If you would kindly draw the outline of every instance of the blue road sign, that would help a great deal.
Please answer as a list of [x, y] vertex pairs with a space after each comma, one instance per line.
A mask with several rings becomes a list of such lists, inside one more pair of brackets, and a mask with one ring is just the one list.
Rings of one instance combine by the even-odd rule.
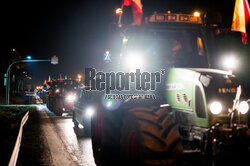
[[104, 61], [107, 63], [111, 62], [111, 54], [106, 54], [105, 52], [104, 57]]

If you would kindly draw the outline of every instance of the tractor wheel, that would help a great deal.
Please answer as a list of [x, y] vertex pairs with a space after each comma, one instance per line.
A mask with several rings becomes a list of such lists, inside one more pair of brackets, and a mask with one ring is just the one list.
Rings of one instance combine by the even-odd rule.
[[46, 106], [49, 110], [49, 103], [50, 105], [49, 100], [49, 96], [46, 101]]
[[178, 129], [178, 125], [174, 121], [172, 116], [168, 109], [170, 108], [148, 107], [135, 107], [125, 112], [123, 120], [123, 125], [121, 131], [120, 149], [120, 153], [125, 165], [129, 165], [133, 164], [140, 165], [182, 165], [181, 158], [183, 154], [182, 139]]
[[51, 112], [55, 112], [55, 102], [54, 97], [51, 97], [49, 100], [50, 104], [49, 105], [49, 109]]
[[83, 127], [84, 125], [83, 131], [85, 136], [87, 137], [91, 137], [91, 121], [87, 119], [83, 119]]
[[102, 162], [104, 162], [106, 166], [107, 165], [115, 165], [119, 162], [120, 158], [119, 152], [120, 150], [120, 146], [119, 148], [120, 142], [120, 126], [118, 120], [119, 118], [115, 114], [108, 111], [103, 111], [103, 117], [102, 122], [103, 127], [102, 134], [102, 146], [101, 150], [102, 154]]
[[56, 98], [55, 101], [54, 106], [55, 104], [54, 112], [57, 116], [61, 116], [62, 114], [62, 103], [60, 99]]
[[46, 105], [49, 110], [51, 111], [51, 101], [50, 97], [47, 97]]
[[77, 137], [77, 138], [81, 138], [85, 136], [83, 129], [79, 128], [79, 123], [76, 118], [75, 112], [73, 110], [72, 120], [74, 124], [74, 125], [73, 129]]
[[62, 110], [61, 110], [58, 108], [56, 108], [56, 115], [58, 116], [62, 116]]
[[117, 121], [116, 116], [112, 113], [108, 111], [104, 111], [98, 110], [99, 111], [93, 119], [92, 118], [91, 129], [92, 145], [95, 161], [97, 165], [117, 165], [117, 164], [119, 160], [119, 141], [120, 131], [119, 124]]
[[96, 164], [99, 165], [101, 164], [101, 147], [102, 131], [102, 111], [100, 106], [99, 106], [94, 117], [91, 118], [91, 136], [92, 144], [93, 154], [95, 161]]
[[76, 128], [79, 128], [79, 123], [76, 119], [76, 116], [74, 110], [72, 116], [72, 120], [74, 124], [75, 129]]

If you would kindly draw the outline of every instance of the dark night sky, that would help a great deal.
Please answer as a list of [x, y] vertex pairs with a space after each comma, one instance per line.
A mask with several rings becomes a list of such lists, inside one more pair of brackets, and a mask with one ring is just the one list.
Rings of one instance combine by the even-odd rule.
[[[4, 27], [3, 34], [5, 36], [4, 41], [6, 45], [1, 52], [2, 55], [11, 56], [11, 49], [14, 48], [24, 56], [28, 54], [32, 55], [36, 59], [47, 59], [54, 55], [59, 56], [59, 65], [54, 66], [47, 63], [36, 63], [30, 64], [25, 68], [35, 80], [42, 82], [47, 78], [49, 74], [58, 76], [60, 73], [68, 75], [72, 77], [79, 73], [83, 73], [85, 67], [92, 66], [99, 57], [101, 59], [105, 50], [105, 45], [107, 37], [108, 24], [112, 22], [116, 18], [114, 14], [116, 8], [120, 6], [122, 0], [52, 0], [48, 1], [44, 0], [22, 1], [13, 0], [8, 2], [4, 5], [7, 10], [1, 15], [4, 17], [2, 26]], [[170, 10], [174, 12], [182, 11], [183, 12], [193, 11], [194, 9], [198, 9], [202, 11], [221, 11], [225, 25], [230, 26], [234, 7], [234, 0], [223, 1], [213, 0], [142, 0], [144, 7], [144, 14], [148, 15], [155, 11], [162, 12]]]

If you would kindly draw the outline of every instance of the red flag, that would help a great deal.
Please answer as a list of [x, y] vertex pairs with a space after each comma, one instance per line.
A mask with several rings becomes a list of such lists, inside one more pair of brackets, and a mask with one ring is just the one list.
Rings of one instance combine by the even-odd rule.
[[142, 8], [143, 6], [141, 2], [141, 0], [124, 0], [123, 3], [124, 6], [131, 6], [132, 8], [132, 10], [134, 22], [135, 25], [140, 25], [142, 21], [143, 16], [143, 12]]
[[247, 24], [250, 19], [250, 10], [248, 0], [236, 0], [235, 5], [232, 24], [231, 30], [233, 31], [237, 31], [241, 32], [242, 36], [242, 43], [246, 45], [247, 43], [247, 37], [246, 28]]
[[123, 3], [124, 6], [130, 6], [131, 4], [131, 0], [124, 0]]
[[49, 74], [49, 77], [48, 82], [51, 82], [51, 78]]
[[63, 82], [62, 75], [60, 73], [60, 76], [59, 81], [62, 82]]

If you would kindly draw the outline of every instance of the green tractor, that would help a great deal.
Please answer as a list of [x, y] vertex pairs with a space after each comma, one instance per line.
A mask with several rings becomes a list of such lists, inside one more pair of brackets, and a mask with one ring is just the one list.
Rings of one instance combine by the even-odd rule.
[[[111, 54], [111, 61], [105, 62], [105, 67], [101, 70], [106, 72], [96, 72], [92, 70], [85, 71], [85, 86], [81, 92], [77, 111], [82, 111], [82, 116], [91, 106], [92, 110], [91, 125], [91, 133], [93, 152], [97, 165], [126, 165], [130, 164], [145, 165], [183, 165], [183, 154], [190, 152], [198, 152], [211, 161], [232, 145], [238, 145], [247, 142], [247, 132], [248, 128], [247, 119], [248, 106], [246, 98], [242, 98], [240, 84], [232, 73], [221, 70], [211, 69], [214, 58], [210, 56], [213, 52], [211, 40], [216, 27], [205, 25], [201, 17], [187, 14], [155, 13], [153, 15], [145, 19], [145, 23], [140, 27], [123, 27], [119, 29], [119, 33], [114, 33], [111, 40], [113, 49], [105, 54]], [[113, 90], [108, 95], [103, 93], [105, 86]], [[126, 89], [127, 83], [132, 84], [130, 90]], [[115, 87], [111, 86], [112, 80], [116, 82]], [[144, 88], [138, 89], [137, 84]], [[77, 121], [77, 125], [84, 122]], [[136, 79], [138, 75], [142, 79]], [[245, 144], [243, 149], [249, 145]], [[123, 97], [127, 95], [132, 97]], [[125, 72], [124, 76], [121, 71]], [[118, 40], [114, 39], [118, 36]]]
[[239, 140], [244, 141], [240, 143], [247, 148], [247, 137], [248, 123], [247, 114], [249, 107], [246, 99], [241, 93], [241, 87], [236, 77], [229, 72], [215, 69], [195, 68], [172, 68], [169, 72], [166, 85], [166, 95], [167, 103], [171, 105], [175, 120], [179, 125], [180, 132], [183, 138], [184, 149], [188, 151], [197, 151], [205, 154], [212, 153], [215, 155], [225, 153], [224, 150], [237, 144]]

